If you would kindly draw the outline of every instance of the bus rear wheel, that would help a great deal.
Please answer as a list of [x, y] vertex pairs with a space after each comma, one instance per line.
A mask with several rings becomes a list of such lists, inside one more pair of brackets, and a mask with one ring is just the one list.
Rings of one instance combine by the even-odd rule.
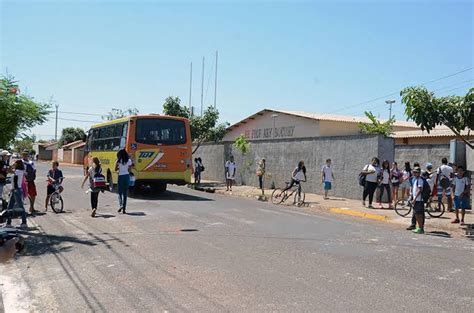
[[165, 192], [167, 188], [167, 184], [165, 183], [157, 183], [152, 185], [153, 191], [157, 193], [163, 193]]

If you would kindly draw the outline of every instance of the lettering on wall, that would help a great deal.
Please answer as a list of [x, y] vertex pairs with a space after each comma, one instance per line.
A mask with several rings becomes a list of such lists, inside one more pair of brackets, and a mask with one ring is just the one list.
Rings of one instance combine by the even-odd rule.
[[295, 126], [287, 126], [285, 127], [267, 128], [263, 128], [251, 129], [245, 130], [244, 136], [248, 139], [262, 139], [285, 138], [290, 138], [294, 136], [294, 132]]

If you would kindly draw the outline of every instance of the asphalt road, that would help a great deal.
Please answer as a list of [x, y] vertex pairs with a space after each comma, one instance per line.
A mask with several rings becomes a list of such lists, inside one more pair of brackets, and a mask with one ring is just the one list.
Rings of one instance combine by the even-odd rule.
[[[58, 214], [51, 213], [31, 218], [27, 251], [12, 263], [0, 266], [1, 290], [6, 310], [50, 312], [334, 312], [420, 312], [472, 312], [474, 305], [474, 242], [469, 240], [417, 235], [395, 228], [389, 224], [321, 213], [317, 214], [296, 208], [275, 206], [255, 201], [197, 192], [184, 187], [174, 187], [162, 197], [145, 196], [129, 199], [129, 215], [118, 214], [116, 194], [100, 194], [98, 218], [90, 218], [89, 197], [79, 187], [82, 173], [80, 168], [64, 168], [66, 213]], [[45, 183], [39, 181], [40, 202], [44, 201]], [[38, 176], [46, 171], [45, 165], [38, 165]]]

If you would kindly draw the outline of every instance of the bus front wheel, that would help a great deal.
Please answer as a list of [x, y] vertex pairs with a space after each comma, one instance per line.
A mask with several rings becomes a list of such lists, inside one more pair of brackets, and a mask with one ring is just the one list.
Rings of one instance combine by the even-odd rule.
[[153, 185], [153, 190], [158, 193], [163, 193], [165, 192], [167, 188], [167, 184], [165, 183], [157, 183]]

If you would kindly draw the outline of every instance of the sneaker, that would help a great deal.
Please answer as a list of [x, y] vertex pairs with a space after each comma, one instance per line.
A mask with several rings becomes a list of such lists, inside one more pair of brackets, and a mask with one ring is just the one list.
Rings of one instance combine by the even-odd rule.
[[96, 213], [96, 210], [98, 209], [93, 209], [91, 215], [91, 217], [95, 217]]
[[424, 229], [420, 228], [416, 228], [415, 230], [412, 230], [413, 233], [418, 234], [424, 234]]
[[450, 223], [455, 224], [460, 223], [459, 219], [455, 219]]
[[121, 207], [120, 207], [117, 212], [120, 213], [121, 213], [121, 212], [123, 208]]
[[362, 204], [365, 208], [366, 206], [366, 202], [364, 201], [362, 201]]
[[14, 228], [11, 224], [7, 224], [3, 227], [8, 228]]
[[461, 221], [460, 224], [460, 226], [465, 226], [466, 225], [464, 221]]
[[371, 205], [373, 204], [369, 204], [368, 208], [370, 209], [374, 209], [375, 208]]
[[416, 229], [416, 226], [414, 225], [410, 225], [410, 226], [405, 229], [408, 230], [412, 230]]
[[22, 223], [20, 226], [20, 229], [24, 230], [28, 229], [28, 227], [26, 223]]

